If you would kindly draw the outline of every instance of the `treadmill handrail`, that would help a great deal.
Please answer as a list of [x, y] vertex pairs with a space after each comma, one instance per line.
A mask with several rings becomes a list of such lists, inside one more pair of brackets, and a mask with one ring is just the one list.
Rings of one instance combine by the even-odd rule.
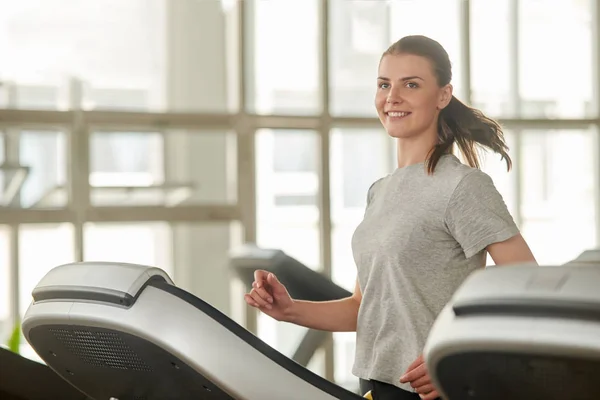
[[269, 250], [247, 245], [231, 255], [231, 267], [246, 286], [250, 288], [254, 279], [255, 270], [260, 269], [272, 272], [287, 289], [291, 297], [299, 300], [318, 301], [324, 301], [335, 300], [351, 296], [351, 292], [343, 288], [321, 273], [310, 268], [295, 258], [280, 250]]
[[201, 299], [186, 291], [178, 287], [162, 281], [153, 281], [148, 285], [164, 291], [190, 304], [218, 322], [224, 327], [277, 364], [303, 380], [341, 400], [357, 400], [362, 399], [362, 397], [318, 375], [271, 347], [253, 334], [212, 306]]

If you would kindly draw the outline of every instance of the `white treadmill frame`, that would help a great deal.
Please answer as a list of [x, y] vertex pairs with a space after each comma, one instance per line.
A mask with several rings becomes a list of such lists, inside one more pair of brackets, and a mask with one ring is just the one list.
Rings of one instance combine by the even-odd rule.
[[[91, 292], [124, 291], [138, 299], [130, 307], [96, 301], [72, 299], [53, 300], [33, 301], [27, 311], [22, 325], [25, 338], [30, 341], [29, 332], [36, 327], [47, 325], [76, 325], [109, 329], [133, 335], [157, 345], [181, 360], [235, 398], [241, 400], [285, 399], [290, 400], [332, 400], [337, 398], [292, 372], [243, 339], [216, 319], [184, 300], [159, 288], [141, 285], [152, 273], [163, 275], [162, 271], [147, 267], [113, 263], [78, 263], [58, 267], [49, 272], [36, 288], [37, 292], [47, 292], [57, 285], [64, 289], [70, 287], [75, 291], [87, 290]], [[333, 386], [340, 390], [344, 389], [298, 365], [306, 375], [323, 384]], [[361, 399], [359, 395], [348, 392], [347, 399]], [[243, 330], [244, 334], [257, 340], [250, 332]], [[260, 341], [267, 348], [276, 353], [276, 351]], [[295, 363], [286, 357], [288, 363]], [[74, 276], [68, 276], [77, 270]]]
[[600, 265], [582, 267], [562, 266], [556, 267], [512, 266], [494, 267], [478, 271], [468, 277], [439, 315], [431, 329], [423, 352], [433, 384], [441, 390], [440, 395], [445, 396], [444, 385], [437, 373], [437, 365], [448, 356], [480, 352], [515, 353], [564, 356], [582, 359], [600, 360], [600, 321], [544, 316], [525, 316], [490, 314], [483, 313], [456, 317], [453, 307], [458, 304], [468, 302], [474, 303], [506, 299], [516, 301], [538, 300], [566, 304], [570, 302], [594, 304], [600, 310]]

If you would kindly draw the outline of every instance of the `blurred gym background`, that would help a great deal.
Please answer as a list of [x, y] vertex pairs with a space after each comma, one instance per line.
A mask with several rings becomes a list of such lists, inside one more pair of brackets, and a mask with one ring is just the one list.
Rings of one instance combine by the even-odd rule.
[[[243, 287], [229, 268], [230, 252], [244, 242], [280, 249], [351, 291], [356, 274], [350, 247], [350, 236], [363, 215], [368, 185], [395, 167], [395, 145], [381, 129], [372, 106], [379, 55], [388, 45], [406, 34], [425, 34], [443, 43], [453, 61], [455, 92], [460, 99], [499, 119], [505, 128], [515, 167], [509, 174], [500, 159], [489, 154], [483, 167], [494, 179], [540, 263], [556, 266], [599, 244], [600, 220], [600, 37], [600, 0], [18, 0], [0, 0], [0, 341], [3, 345], [29, 304], [31, 291], [43, 274], [59, 264], [81, 260], [107, 260], [153, 265], [165, 269], [178, 285], [204, 299], [288, 356], [293, 354], [305, 330], [247, 311], [243, 301]], [[311, 358], [308, 368], [342, 385], [355, 380], [350, 371], [353, 359], [353, 334], [332, 334]], [[37, 355], [22, 341], [21, 353], [35, 360]]]

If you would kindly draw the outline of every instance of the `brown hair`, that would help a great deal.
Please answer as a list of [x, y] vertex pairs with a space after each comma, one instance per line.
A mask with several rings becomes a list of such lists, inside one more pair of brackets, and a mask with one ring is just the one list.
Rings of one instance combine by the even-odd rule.
[[[477, 144], [484, 148], [488, 148], [497, 153], [506, 161], [508, 171], [512, 166], [512, 161], [507, 153], [508, 147], [505, 142], [503, 132], [499, 124], [492, 119], [487, 117], [480, 111], [464, 104], [453, 95], [451, 100], [447, 106], [440, 112], [438, 122], [438, 142], [430, 153], [427, 162], [428, 173], [433, 173], [438, 161], [444, 154], [453, 153], [453, 146], [455, 142], [471, 167], [480, 168], [479, 157], [476, 150]], [[440, 87], [450, 83], [452, 76], [451, 64], [447, 52], [438, 42], [425, 36], [417, 35], [403, 37], [393, 44], [381, 56], [389, 55], [408, 54], [425, 57], [431, 62]]]

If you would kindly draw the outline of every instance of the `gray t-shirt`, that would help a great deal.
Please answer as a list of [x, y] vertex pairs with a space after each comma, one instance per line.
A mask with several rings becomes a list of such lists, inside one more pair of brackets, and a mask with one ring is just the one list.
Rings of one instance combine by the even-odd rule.
[[358, 278], [363, 297], [358, 316], [357, 341], [353, 374], [360, 378], [379, 380], [411, 391], [410, 384], [402, 384], [398, 381], [411, 363], [421, 354], [430, 329], [436, 317], [465, 278], [476, 269], [484, 267], [486, 256], [485, 248], [490, 244], [508, 239], [519, 232], [501, 196], [488, 175], [481, 171], [463, 164], [455, 155], [445, 155], [440, 160], [433, 175], [428, 175], [424, 163], [399, 168], [389, 175], [376, 181], [368, 190], [368, 203], [363, 220], [356, 229], [352, 239], [353, 254], [358, 270]]

